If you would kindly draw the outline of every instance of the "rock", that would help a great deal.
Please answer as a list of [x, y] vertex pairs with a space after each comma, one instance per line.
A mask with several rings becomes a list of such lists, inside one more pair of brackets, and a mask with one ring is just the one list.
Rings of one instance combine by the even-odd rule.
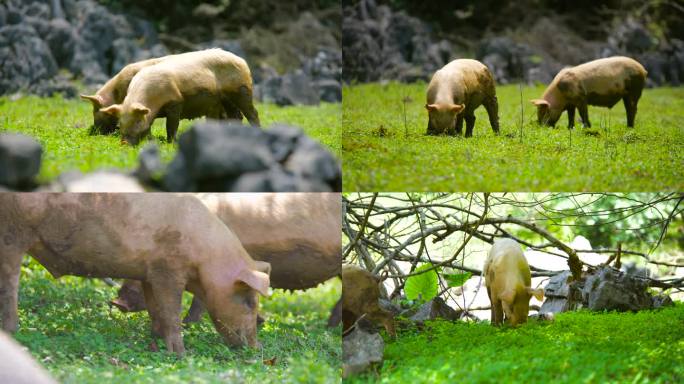
[[265, 131], [258, 128], [243, 125], [234, 121], [208, 121], [194, 124], [188, 131], [182, 134], [179, 140], [179, 151], [167, 168], [162, 183], [163, 188], [170, 191], [189, 191], [280, 192], [291, 191], [312, 192], [341, 191], [341, 171], [335, 157], [325, 148], [305, 135], [299, 128], [283, 125], [276, 125]]
[[328, 184], [333, 191], [339, 191], [342, 187], [342, 175], [340, 166], [338, 162], [330, 152], [317, 142], [307, 137], [298, 139], [298, 144], [295, 150], [288, 158], [285, 163], [285, 169], [290, 171], [297, 175], [307, 179], [320, 180]]
[[13, 133], [0, 133], [0, 184], [8, 187], [11, 189], [22, 189], [29, 188], [34, 186], [34, 180], [40, 170], [42, 151], [42, 147], [35, 139], [21, 134]]
[[384, 344], [382, 337], [376, 333], [368, 333], [360, 329], [356, 329], [343, 338], [343, 378], [347, 378], [351, 376], [362, 372], [376, 364], [381, 364], [383, 360]]
[[164, 166], [161, 160], [159, 149], [156, 144], [151, 143], [147, 145], [140, 151], [138, 159], [139, 161], [139, 167], [134, 171], [133, 175], [142, 182], [146, 184], [158, 186], [161, 180], [164, 170]]
[[224, 50], [232, 53], [244, 59], [247, 59], [247, 55], [242, 47], [241, 43], [237, 40], [219, 40], [215, 39], [210, 41], [202, 43], [197, 46], [197, 49], [203, 49], [220, 48]]
[[583, 294], [583, 299], [587, 304], [587, 308], [596, 311], [606, 310], [631, 311], [636, 311], [644, 309], [650, 309], [652, 305], [651, 297], [647, 291], [647, 284], [645, 280], [637, 279], [627, 274], [616, 272], [609, 268], [601, 268], [598, 272], [587, 277], [584, 285]]
[[314, 87], [318, 90], [319, 97], [321, 101], [333, 103], [342, 102], [342, 87], [340, 83], [336, 80], [328, 79], [319, 80], [314, 83]]
[[13, 93], [23, 89], [27, 89], [32, 85], [50, 79], [57, 74], [57, 65], [49, 48], [32, 27], [24, 25], [9, 25], [0, 28], [0, 73], [0, 94]]
[[260, 95], [263, 101], [277, 104], [282, 106], [291, 105], [317, 105], [320, 101], [320, 97], [318, 91], [314, 86], [312, 79], [301, 70], [281, 76], [272, 77], [267, 79], [261, 84]]
[[459, 319], [458, 313], [452, 308], [447, 305], [442, 298], [436, 297], [422, 305], [414, 315], [410, 317], [410, 320], [417, 322], [423, 322], [429, 320], [433, 320], [440, 318], [453, 321]]
[[45, 42], [49, 47], [58, 67], [67, 67], [70, 63], [76, 47], [76, 36], [73, 28], [65, 19], [52, 19], [46, 23], [46, 31], [42, 36]]
[[75, 193], [92, 192], [130, 193], [141, 192], [146, 192], [142, 186], [135, 178], [116, 171], [98, 171], [86, 174], [83, 174], [77, 171], [73, 171], [62, 174], [58, 178], [49, 188], [52, 192], [71, 192]]
[[659, 294], [652, 297], [652, 306], [654, 309], [658, 309], [670, 306], [674, 306], [674, 303], [670, 296], [665, 294]]
[[578, 286], [567, 282], [571, 275], [570, 271], [565, 271], [551, 277], [544, 289], [544, 301], [539, 311], [540, 314], [564, 312], [578, 309], [582, 307], [582, 299], [581, 292], [576, 288]]
[[117, 73], [127, 65], [138, 60], [141, 55], [139, 46], [134, 42], [126, 38], [117, 38], [112, 43], [112, 47], [113, 59], [111, 63], [112, 73]]

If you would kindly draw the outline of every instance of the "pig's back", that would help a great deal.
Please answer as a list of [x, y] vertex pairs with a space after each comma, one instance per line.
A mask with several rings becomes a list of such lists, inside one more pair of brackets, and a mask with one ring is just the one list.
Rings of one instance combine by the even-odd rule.
[[483, 270], [486, 276], [493, 271], [495, 276], [506, 276], [509, 283], [514, 284], [521, 280], [526, 286], [530, 285], [531, 279], [529, 266], [524, 256], [521, 246], [514, 239], [505, 238], [496, 240], [491, 248]]
[[[567, 69], [565, 73], [570, 74], [581, 83], [586, 93], [607, 94], [615, 94], [617, 98], [618, 96], [626, 92], [627, 85], [635, 78], [645, 80], [647, 73], [643, 66], [633, 59], [626, 57], [619, 56], [600, 59], [592, 61]], [[560, 72], [558, 77], [562, 78]]]
[[428, 88], [428, 103], [439, 101], [440, 97], [449, 94], [454, 96], [456, 102], [465, 102], [470, 99], [475, 95], [494, 95], [495, 91], [495, 86], [493, 78], [487, 67], [482, 63], [476, 60], [470, 59], [458, 59], [452, 61], [436, 72], [433, 76]]

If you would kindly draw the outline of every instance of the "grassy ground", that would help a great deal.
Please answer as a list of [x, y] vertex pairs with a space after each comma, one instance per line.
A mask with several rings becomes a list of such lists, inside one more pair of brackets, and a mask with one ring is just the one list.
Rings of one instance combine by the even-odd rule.
[[374, 382], [391, 383], [444, 383], [467, 382], [480, 383], [513, 382], [528, 383], [603, 383], [607, 382], [652, 383], [682, 383], [684, 378], [684, 304], [680, 303], [675, 307], [653, 312], [627, 313], [600, 313], [580, 312], [559, 314], [553, 322], [529, 323], [517, 329], [497, 329], [486, 323], [468, 323], [430, 322], [424, 329], [401, 332], [396, 342], [386, 340], [385, 361], [379, 373], [349, 380], [350, 383]]
[[[159, 343], [162, 352], [150, 352], [149, 320], [146, 313], [125, 314], [109, 308], [108, 301], [116, 294], [115, 290], [100, 281], [70, 277], [55, 280], [40, 266], [32, 261], [29, 266], [23, 267], [20, 290], [20, 329], [15, 336], [61, 383], [94, 383], [109, 382], [132, 383], [238, 383], [243, 380], [247, 383], [338, 383], [341, 372], [341, 328], [326, 329], [327, 316], [341, 293], [341, 285], [337, 280], [304, 292], [286, 293], [277, 289], [271, 298], [261, 300], [262, 306], [260, 313], [268, 319], [257, 334], [263, 346], [262, 350], [230, 349], [225, 345], [206, 314], [201, 322], [184, 328], [184, 340], [187, 352], [185, 358], [179, 359], [164, 351], [163, 343]], [[276, 358], [274, 365], [267, 365], [264, 360]], [[185, 309], [190, 304], [186, 296]]]
[[[662, 88], [645, 90], [639, 104], [635, 129], [627, 128], [624, 108], [621, 102], [611, 109], [590, 107], [588, 114], [593, 127], [586, 130], [577, 125], [574, 131], [567, 130], [567, 114], [563, 114], [555, 129], [539, 126], [536, 122], [536, 110], [527, 100], [540, 97], [545, 87], [523, 87], [523, 124], [521, 133], [520, 93], [517, 85], [497, 86], [500, 122], [502, 134], [497, 137], [492, 133], [484, 107], [477, 109], [473, 139], [425, 136], [428, 115], [424, 108], [426, 83], [406, 84], [390, 83], [386, 85], [370, 84], [346, 87], [343, 91], [342, 154], [345, 191], [560, 191], [640, 191], [679, 190], [684, 188], [684, 88]], [[402, 99], [408, 96], [405, 125]]]
[[[13, 101], [6, 97], [0, 98], [0, 131], [18, 131], [38, 139], [44, 148], [43, 163], [39, 177], [40, 181], [46, 181], [65, 171], [77, 169], [84, 172], [105, 168], [122, 168], [131, 169], [137, 166], [137, 155], [142, 147], [121, 146], [118, 133], [111, 136], [92, 136], [88, 134], [89, 128], [93, 121], [91, 104], [83, 101], [63, 99], [58, 96], [51, 98], [41, 98], [33, 96], [27, 96]], [[256, 107], [259, 112], [262, 125], [267, 127], [274, 123], [279, 122], [301, 127], [308, 135], [327, 146], [339, 157], [340, 153], [340, 128], [341, 105], [324, 103], [317, 107], [307, 106], [280, 107], [270, 104], [258, 104]], [[164, 118], [155, 120], [152, 132], [160, 146], [162, 157], [165, 161], [170, 161], [176, 150], [175, 145], [165, 143], [166, 134]], [[191, 126], [194, 121], [182, 120], [179, 129], [179, 134]]]

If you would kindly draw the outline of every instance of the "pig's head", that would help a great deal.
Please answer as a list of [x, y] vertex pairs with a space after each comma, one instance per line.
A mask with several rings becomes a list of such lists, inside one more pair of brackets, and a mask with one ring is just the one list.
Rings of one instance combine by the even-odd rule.
[[93, 107], [94, 129], [97, 132], [105, 134], [113, 132], [116, 128], [118, 120], [115, 116], [100, 111], [104, 105], [104, 100], [102, 96], [98, 95], [80, 95], [81, 98], [90, 102]]
[[229, 346], [242, 346], [257, 347], [257, 318], [259, 294], [268, 296], [270, 264], [263, 262], [255, 262], [256, 269], [246, 268], [240, 271], [231, 282], [222, 283], [217, 293], [207, 300], [207, 308], [217, 330]]
[[426, 104], [425, 107], [428, 112], [430, 122], [434, 132], [438, 134], [443, 133], [454, 127], [457, 114], [463, 111], [465, 105], [461, 104]]
[[135, 102], [130, 104], [116, 104], [99, 110], [104, 113], [119, 119], [121, 137], [122, 143], [134, 145], [138, 144], [140, 138], [146, 135], [150, 129], [150, 123], [147, 118], [151, 110], [140, 103]]
[[543, 99], [534, 99], [530, 101], [537, 107], [537, 116], [539, 124], [545, 125], [553, 127], [559, 119], [562, 112], [562, 109], [552, 106], [547, 100]]
[[133, 280], [126, 280], [118, 291], [118, 297], [109, 302], [124, 312], [138, 312], [146, 309], [146, 305], [142, 285], [139, 281]]
[[544, 293], [543, 289], [534, 289], [530, 287], [525, 287], [516, 291], [510, 290], [505, 292], [500, 296], [505, 317], [509, 325], [514, 327], [527, 321], [529, 310], [529, 301], [533, 296], [542, 301]]

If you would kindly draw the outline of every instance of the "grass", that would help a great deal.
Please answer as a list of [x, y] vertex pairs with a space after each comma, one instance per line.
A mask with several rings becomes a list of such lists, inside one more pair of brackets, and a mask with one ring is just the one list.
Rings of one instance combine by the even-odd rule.
[[586, 311], [559, 314], [553, 322], [532, 322], [515, 329], [508, 328], [498, 329], [486, 323], [475, 323], [436, 321], [430, 322], [420, 331], [414, 329], [401, 332], [396, 341], [387, 340], [384, 364], [378, 374], [370, 374], [348, 380], [349, 383], [450, 383], [461, 382], [476, 383], [517, 382], [588, 383], [620, 382], [639, 383], [681, 383], [684, 379], [684, 303], [659, 311], [645, 311], [637, 313], [594, 313]]
[[[182, 360], [164, 351], [163, 342], [158, 342], [162, 352], [153, 352], [148, 348], [151, 341], [148, 316], [145, 312], [126, 314], [110, 309], [107, 303], [116, 295], [116, 291], [99, 280], [68, 277], [55, 280], [39, 265], [33, 261], [22, 269], [19, 304], [20, 328], [15, 336], [58, 381], [64, 383], [94, 383], [109, 382], [132, 383], [240, 383], [338, 383], [341, 372], [341, 328], [327, 329], [326, 323], [329, 312], [341, 293], [341, 284], [336, 280], [304, 292], [286, 293], [277, 289], [270, 298], [261, 300], [261, 315], [267, 318], [257, 337], [264, 347], [260, 350], [232, 349], [225, 345], [206, 314], [201, 322], [186, 327], [183, 332], [187, 355]], [[275, 358], [275, 365], [268, 365], [263, 361]], [[189, 297], [185, 297], [185, 309], [189, 304]]]
[[[424, 108], [426, 83], [408, 84], [389, 83], [348, 86], [343, 89], [342, 158], [345, 191], [639, 191], [682, 190], [684, 183], [684, 88], [661, 88], [645, 90], [640, 101], [634, 130], [627, 127], [624, 108], [621, 102], [611, 109], [590, 107], [589, 113], [592, 129], [583, 129], [579, 123], [573, 131], [567, 129], [567, 114], [563, 114], [555, 129], [536, 124], [536, 110], [527, 100], [540, 97], [545, 87], [523, 87], [523, 123], [521, 131], [520, 95], [518, 85], [497, 86], [501, 135], [496, 137], [492, 131], [484, 107], [477, 108], [474, 138], [426, 137], [427, 113]], [[402, 109], [406, 97], [406, 126]]]
[[[108, 136], [97, 135], [91, 136], [88, 131], [93, 122], [91, 104], [80, 100], [63, 99], [59, 96], [44, 98], [33, 96], [26, 96], [15, 100], [5, 97], [0, 98], [0, 131], [17, 131], [36, 138], [43, 146], [44, 152], [39, 181], [46, 182], [63, 172], [73, 170], [87, 172], [99, 169], [119, 168], [132, 169], [137, 166], [137, 157], [142, 146], [134, 147], [121, 145], [118, 133]], [[340, 126], [341, 104], [324, 103], [319, 106], [295, 106], [281, 107], [271, 104], [256, 104], [262, 125], [267, 128], [274, 123], [279, 122], [301, 127], [308, 135], [328, 147], [339, 158], [341, 153], [340, 136]], [[165, 119], [161, 118], [154, 121], [152, 132], [157, 139], [163, 160], [169, 162], [176, 152], [176, 145], [166, 143]], [[179, 135], [194, 123], [190, 120], [182, 120], [179, 129]]]

